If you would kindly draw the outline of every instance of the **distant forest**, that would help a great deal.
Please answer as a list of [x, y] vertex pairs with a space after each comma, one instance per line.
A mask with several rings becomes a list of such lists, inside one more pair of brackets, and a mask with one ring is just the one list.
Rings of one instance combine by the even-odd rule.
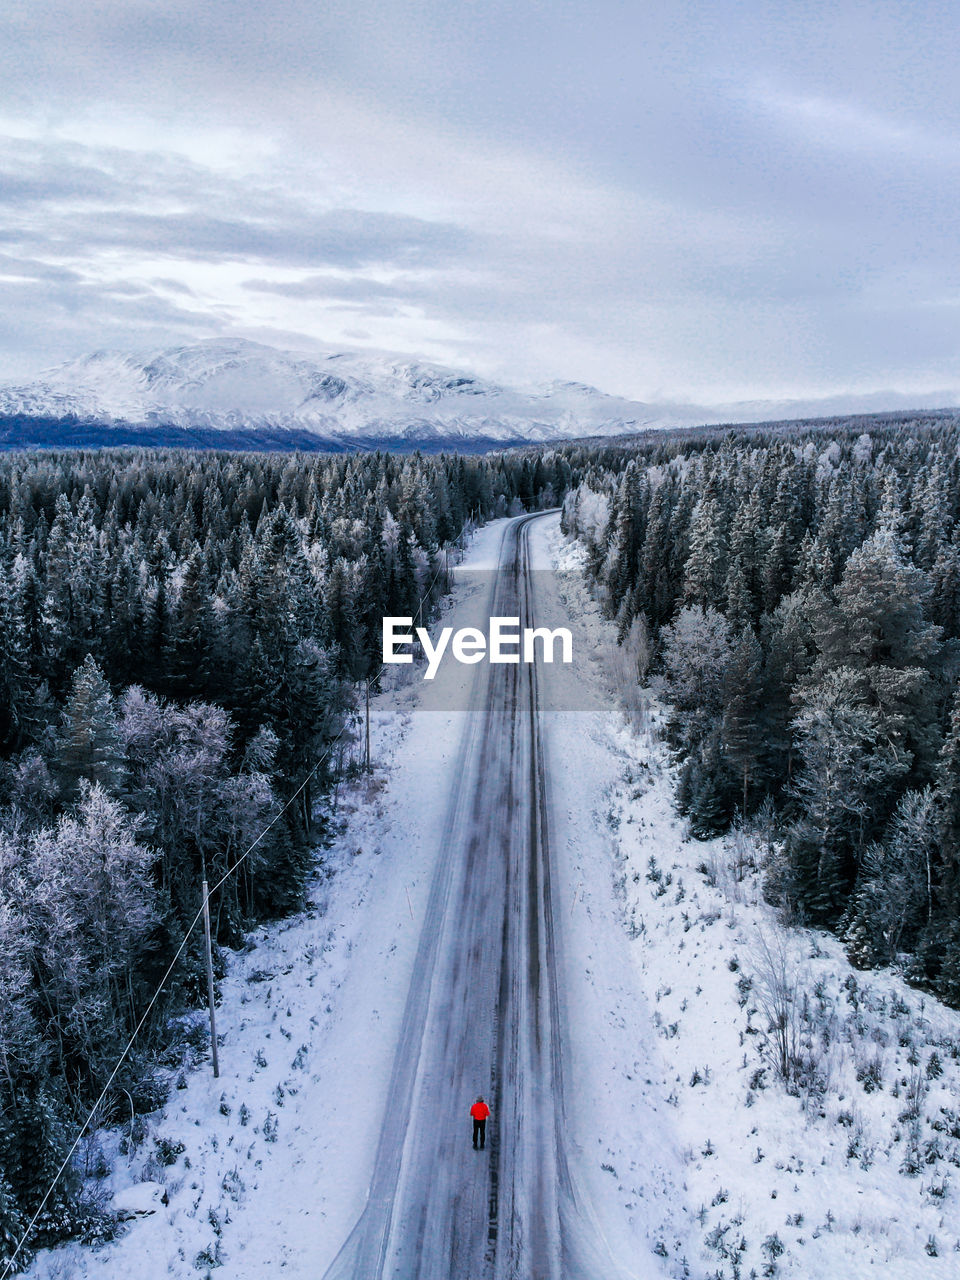
[[960, 1006], [960, 465], [957, 423], [933, 415], [930, 421], [793, 431], [703, 434], [630, 451], [598, 447], [564, 502], [563, 526], [586, 544], [589, 574], [638, 678], [661, 690], [671, 710], [667, 734], [679, 766], [677, 804], [695, 836], [706, 838], [744, 821], [765, 834], [764, 893], [796, 920], [837, 931], [857, 966], [899, 963], [911, 980]]
[[322, 454], [336, 453], [357, 454], [385, 450], [395, 454], [457, 452], [481, 453], [504, 450], [504, 441], [493, 437], [444, 435], [429, 429], [409, 436], [374, 435], [322, 436], [307, 428], [275, 427], [242, 428], [182, 427], [160, 421], [146, 425], [112, 421], [107, 423], [74, 415], [52, 417], [0, 413], [0, 452], [33, 449], [59, 449], [128, 448], [166, 450], [204, 450]]
[[[82, 1118], [101, 1090], [200, 905], [202, 873], [213, 883], [237, 867], [212, 902], [216, 942], [235, 946], [255, 921], [297, 909], [321, 833], [312, 829], [314, 793], [334, 781], [344, 752], [325, 752], [355, 721], [356, 690], [379, 670], [382, 615], [419, 615], [427, 622], [446, 588], [443, 552], [474, 522], [555, 503], [571, 482], [570, 464], [561, 457], [472, 458], [93, 451], [6, 455], [0, 459], [0, 1256], [10, 1251], [38, 1207]], [[158, 1060], [176, 1063], [190, 1047], [175, 1042], [185, 1026], [171, 1016], [199, 1002], [203, 989], [201, 948], [195, 935], [96, 1118], [99, 1124], [158, 1107], [164, 1091]], [[78, 1231], [93, 1236], [110, 1226], [83, 1201], [73, 1169], [47, 1204], [30, 1241], [32, 1247]], [[242, 854], [274, 819], [274, 825], [241, 866]]]

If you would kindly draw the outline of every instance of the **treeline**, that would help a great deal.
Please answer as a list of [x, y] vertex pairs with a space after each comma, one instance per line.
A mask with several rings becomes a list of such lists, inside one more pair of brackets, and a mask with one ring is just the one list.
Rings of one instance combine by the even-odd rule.
[[598, 447], [582, 481], [565, 499], [563, 524], [587, 546], [589, 572], [641, 679], [655, 678], [673, 708], [667, 734], [679, 762], [677, 805], [698, 837], [720, 833], [736, 820], [760, 821], [775, 833], [764, 879], [766, 895], [798, 918], [837, 930], [856, 964], [902, 963], [912, 979], [960, 1005], [960, 465], [956, 422], [876, 423], [869, 432], [823, 431], [702, 435], [611, 455]]
[[[385, 455], [321, 457], [113, 451], [5, 456], [0, 461], [0, 1258], [36, 1211], [80, 1118], [96, 1098], [199, 906], [202, 872], [214, 883], [234, 868], [258, 833], [270, 830], [212, 901], [217, 940], [234, 945], [254, 921], [296, 908], [313, 858], [311, 785], [283, 811], [354, 714], [355, 689], [379, 669], [381, 617], [388, 613], [428, 617], [445, 589], [444, 554], [472, 522], [554, 503], [570, 482], [570, 464], [560, 456], [486, 459]], [[172, 1014], [197, 1001], [202, 988], [199, 950], [190, 946], [97, 1118], [99, 1122], [159, 1105], [157, 1055], [168, 1049]], [[30, 1241], [34, 1245], [96, 1223], [79, 1203], [77, 1177], [62, 1178]], [[329, 784], [341, 753], [332, 752], [313, 777], [313, 786]]]

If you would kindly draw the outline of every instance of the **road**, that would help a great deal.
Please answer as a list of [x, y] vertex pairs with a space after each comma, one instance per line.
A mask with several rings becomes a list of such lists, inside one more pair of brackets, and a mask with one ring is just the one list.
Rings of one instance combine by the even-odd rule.
[[[543, 673], [536, 664], [477, 666], [471, 707], [455, 766], [455, 779], [395, 1059], [392, 1082], [366, 1208], [324, 1280], [595, 1280], [618, 1274], [592, 1232], [568, 1165], [564, 1141], [563, 1045], [565, 1016], [558, 973], [558, 921], [541, 695]], [[507, 524], [489, 600], [490, 615], [520, 616], [520, 627], [537, 625], [536, 575], [531, 572], [528, 532], [534, 515]], [[468, 1108], [481, 1091], [492, 1107], [485, 1152], [471, 1149]]]

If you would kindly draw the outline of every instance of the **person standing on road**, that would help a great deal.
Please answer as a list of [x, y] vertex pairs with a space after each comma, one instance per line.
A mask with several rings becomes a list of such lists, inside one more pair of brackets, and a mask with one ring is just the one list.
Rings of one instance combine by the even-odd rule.
[[477, 1099], [470, 1109], [470, 1114], [473, 1120], [473, 1147], [477, 1150], [479, 1138], [479, 1148], [483, 1149], [485, 1145], [485, 1133], [486, 1121], [491, 1112], [482, 1095], [478, 1095]]

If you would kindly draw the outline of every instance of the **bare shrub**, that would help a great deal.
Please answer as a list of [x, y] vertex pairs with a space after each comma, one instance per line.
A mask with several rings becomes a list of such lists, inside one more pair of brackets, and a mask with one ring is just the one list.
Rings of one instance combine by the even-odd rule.
[[649, 671], [655, 652], [655, 642], [645, 616], [641, 614], [633, 620], [621, 643], [608, 648], [606, 664], [609, 675], [630, 727], [636, 734], [646, 734], [650, 728], [649, 694], [642, 686]]
[[753, 986], [753, 994], [759, 1010], [767, 1021], [766, 1037], [761, 1047], [764, 1056], [775, 1073], [789, 1087], [795, 1087], [808, 1077], [811, 1065], [809, 1045], [805, 1054], [803, 1001], [801, 996], [802, 974], [796, 962], [788, 953], [782, 934], [778, 933], [770, 940], [758, 929], [757, 934], [757, 963]]

